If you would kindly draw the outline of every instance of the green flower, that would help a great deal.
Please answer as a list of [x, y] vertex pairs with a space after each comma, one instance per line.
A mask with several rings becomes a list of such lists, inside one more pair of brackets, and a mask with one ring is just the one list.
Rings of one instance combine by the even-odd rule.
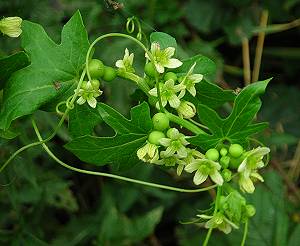
[[253, 193], [255, 189], [255, 187], [253, 183], [253, 181], [260, 180], [258, 181], [264, 182], [264, 180], [262, 176], [256, 171], [251, 170], [247, 169], [244, 171], [239, 173], [239, 185], [241, 190], [248, 193]]
[[229, 234], [232, 230], [232, 228], [236, 229], [240, 228], [238, 226], [228, 219], [221, 213], [219, 212], [212, 216], [204, 215], [206, 214], [200, 215], [196, 215], [199, 217], [205, 219], [209, 219], [205, 224], [205, 228], [209, 229], [210, 228], [218, 228], [218, 229], [226, 234]]
[[137, 155], [139, 159], [145, 162], [155, 163], [159, 158], [158, 146], [154, 145], [156, 144], [152, 144], [148, 142], [144, 146], [137, 150]]
[[184, 84], [184, 88], [189, 91], [191, 95], [195, 97], [196, 95], [196, 93], [195, 84], [200, 82], [203, 78], [203, 75], [201, 74], [193, 74], [194, 67], [196, 66], [196, 63], [194, 63], [186, 75], [183, 79], [181, 83], [183, 86]]
[[196, 113], [196, 108], [194, 104], [190, 102], [186, 101], [181, 101], [179, 107], [176, 109], [178, 113], [179, 117], [184, 118], [185, 118], [189, 119], [194, 117]]
[[[181, 90], [183, 89], [182, 85], [175, 85], [175, 84], [174, 80], [170, 79], [163, 84], [164, 83], [159, 83], [160, 94], [163, 107], [164, 107], [169, 103], [171, 107], [176, 108], [178, 108], [180, 105], [180, 100], [184, 95], [184, 91]], [[157, 88], [155, 87], [149, 91], [149, 94], [153, 96], [158, 97]], [[158, 108], [159, 108], [159, 104], [157, 101], [156, 106]], [[180, 91], [179, 95], [177, 95], [177, 91], [178, 92]]]
[[159, 73], [164, 73], [164, 68], [176, 68], [181, 66], [182, 64], [182, 62], [177, 59], [173, 58], [170, 58], [174, 55], [175, 51], [175, 48], [173, 47], [169, 47], [165, 49], [161, 50], [160, 47], [159, 43], [155, 42], [154, 41], [151, 45], [151, 54], [154, 60], [155, 61], [152, 61], [147, 53], [144, 56], [152, 62], [153, 62], [156, 69]]
[[158, 160], [154, 162], [155, 164], [168, 166], [171, 167], [169, 166], [174, 166], [179, 162], [180, 162], [179, 156], [176, 154], [172, 154], [174, 155], [169, 156], [166, 151], [161, 151], [160, 154], [161, 159]]
[[116, 61], [116, 62], [115, 66], [122, 70], [126, 72], [130, 72], [133, 73], [134, 71], [133, 67], [131, 66], [133, 65], [134, 53], [129, 54], [129, 52], [127, 48], [126, 47], [125, 52], [123, 59], [121, 60]]
[[261, 175], [258, 174], [257, 169], [259, 169], [263, 167], [264, 166], [263, 157], [270, 152], [270, 149], [266, 147], [257, 147], [257, 148], [247, 152], [244, 154], [245, 158], [244, 159], [238, 168], [239, 178], [239, 184], [242, 191], [249, 193], [253, 193], [255, 189], [253, 182], [253, 180], [258, 180], [262, 182], [264, 181]]
[[204, 158], [202, 159], [197, 159], [193, 162], [187, 165], [184, 170], [190, 173], [196, 171], [195, 176], [194, 174], [193, 182], [197, 185], [199, 185], [205, 181], [208, 177], [208, 176], [217, 184], [221, 186], [224, 182], [222, 177], [219, 171], [221, 169], [221, 165], [217, 162]]
[[189, 144], [185, 139], [185, 136], [181, 133], [175, 128], [172, 128], [168, 130], [167, 135], [170, 138], [161, 138], [159, 142], [160, 142], [161, 145], [167, 147], [165, 152], [165, 156], [171, 156], [177, 153], [180, 158], [184, 158], [187, 157], [187, 150], [185, 146]]
[[[84, 104], [86, 101], [92, 108], [96, 108], [97, 102], [96, 97], [99, 97], [103, 92], [99, 89], [95, 89], [92, 85], [90, 81], [87, 82], [82, 84], [81, 88], [80, 88], [78, 93], [79, 99], [78, 97], [77, 103], [80, 105]], [[76, 93], [76, 90], [75, 91]]]
[[177, 175], [180, 176], [185, 166], [190, 164], [196, 160], [196, 158], [204, 158], [204, 155], [202, 154], [198, 151], [194, 149], [186, 148], [187, 154], [187, 156], [185, 158], [181, 159], [179, 159], [177, 165], [178, 163], [177, 170]]
[[0, 31], [4, 34], [8, 35], [10, 37], [19, 37], [22, 32], [21, 27], [22, 19], [19, 17], [8, 17], [6, 18], [2, 18], [4, 19], [0, 20]]

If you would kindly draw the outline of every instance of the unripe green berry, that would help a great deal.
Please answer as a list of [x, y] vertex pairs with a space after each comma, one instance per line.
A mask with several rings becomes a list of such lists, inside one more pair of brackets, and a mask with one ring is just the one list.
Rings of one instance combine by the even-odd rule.
[[87, 81], [82, 81], [81, 88], [84, 90], [88, 89], [87, 88]]
[[222, 156], [220, 160], [220, 163], [223, 168], [228, 168], [230, 161], [230, 157], [228, 156]]
[[157, 72], [154, 65], [150, 62], [146, 64], [144, 68], [144, 71], [147, 76], [151, 77], [155, 77], [155, 76]]
[[94, 90], [98, 90], [100, 86], [100, 81], [96, 79], [92, 79], [94, 80], [91, 80], [91, 84]]
[[231, 156], [236, 158], [242, 155], [243, 151], [243, 147], [241, 145], [237, 144], [232, 144], [229, 148], [229, 153]]
[[171, 138], [173, 134], [176, 130], [175, 128], [170, 128], [167, 132], [166, 134], [168, 138]]
[[160, 145], [159, 141], [160, 139], [165, 137], [165, 134], [163, 132], [159, 131], [153, 131], [149, 134], [148, 139], [148, 140], [151, 144]]
[[220, 153], [222, 156], [226, 156], [228, 152], [229, 151], [225, 148], [221, 148]]
[[247, 217], [251, 217], [255, 215], [256, 211], [255, 207], [253, 205], [250, 204], [246, 205], [245, 210], [246, 208], [246, 211]]
[[214, 161], [217, 161], [219, 157], [219, 153], [216, 149], [212, 148], [213, 149], [209, 149], [206, 153], [205, 155], [207, 159]]
[[230, 160], [229, 167], [233, 169], [237, 169], [243, 160], [242, 157], [237, 158], [231, 157]]
[[225, 181], [228, 182], [231, 180], [232, 176], [232, 172], [228, 169], [224, 169], [222, 172], [222, 176]]
[[115, 79], [117, 75], [116, 70], [114, 68], [107, 66], [105, 66], [104, 69], [103, 79], [108, 82], [109, 82]]
[[91, 61], [90, 59], [89, 66], [89, 70], [90, 76], [93, 78], [97, 78], [95, 79], [102, 77], [104, 73], [104, 66], [102, 62], [103, 61], [101, 61], [97, 59], [92, 59]]
[[152, 119], [154, 129], [159, 131], [163, 131], [169, 128], [169, 120], [167, 116], [165, 115], [167, 114], [162, 113], [158, 113], [154, 115]]
[[174, 83], [177, 79], [177, 75], [175, 73], [171, 72], [167, 72], [164, 76], [164, 80], [166, 81], [171, 79], [174, 80]]

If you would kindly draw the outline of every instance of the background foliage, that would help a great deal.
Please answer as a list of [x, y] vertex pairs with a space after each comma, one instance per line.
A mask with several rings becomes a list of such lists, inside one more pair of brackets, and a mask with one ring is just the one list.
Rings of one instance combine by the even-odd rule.
[[[299, 66], [300, 50], [299, 45], [300, 35], [299, 28], [290, 28], [300, 22], [295, 21], [300, 15], [300, 2], [296, 0], [274, 1], [237, 1], [233, 0], [219, 1], [189, 0], [141, 1], [135, 0], [123, 1], [124, 9], [114, 10], [109, 1], [91, 0], [29, 0], [25, 1], [5, 0], [0, 2], [0, 16], [19, 16], [42, 25], [54, 41], [59, 42], [62, 25], [66, 23], [76, 10], [80, 9], [91, 40], [104, 33], [117, 31], [125, 32], [126, 18], [134, 15], [140, 18], [144, 32], [148, 34], [154, 30], [166, 32], [176, 37], [180, 57], [184, 58], [200, 53], [209, 57], [217, 63], [217, 73], [210, 79], [225, 88], [235, 88], [243, 86], [241, 35], [250, 39], [250, 55], [252, 62], [255, 53], [256, 37], [261, 11], [265, 9], [269, 10], [269, 24], [292, 23], [284, 26], [267, 29], [260, 80], [273, 77], [263, 98], [262, 110], [258, 116], [260, 121], [270, 121], [270, 127], [259, 136], [260, 140], [271, 147], [272, 155], [271, 163], [264, 175], [266, 182], [258, 187], [254, 195], [248, 198], [257, 208], [257, 215], [251, 220], [248, 245], [298, 245], [300, 238], [299, 187], [300, 165], [300, 137]], [[38, 146], [23, 153], [0, 175], [0, 243], [6, 245], [191, 245], [199, 245], [206, 231], [194, 225], [181, 225], [178, 221], [186, 221], [193, 217], [197, 210], [207, 208], [214, 193], [182, 194], [139, 186], [105, 178], [93, 177], [68, 171], [55, 164]], [[185, 187], [192, 186], [189, 175], [178, 177], [172, 172], [142, 164], [126, 171], [117, 173], [134, 178]], [[124, 114], [129, 116], [129, 108], [136, 101], [135, 87], [127, 81], [119, 80], [108, 85], [104, 93], [104, 100]], [[142, 68], [143, 52], [127, 40], [110, 40], [98, 45], [95, 55], [111, 66], [115, 60], [121, 58], [125, 47], [135, 52], [137, 67]], [[0, 139], [0, 164], [4, 162], [12, 152], [21, 146], [36, 140], [29, 121], [25, 118], [12, 124], [19, 134], [18, 140]], [[61, 147], [70, 139], [66, 128], [62, 128], [49, 146], [66, 161], [87, 169], [118, 172], [113, 168], [83, 165], [72, 155]], [[35, 115], [41, 130], [47, 137], [57, 122], [57, 116], [40, 111]], [[229, 237], [215, 231], [210, 245], [237, 245], [241, 238], [241, 231], [235, 231]], [[0, 58], [19, 51], [20, 44], [18, 40], [0, 37]], [[95, 129], [99, 135], [112, 136], [113, 132], [108, 126], [101, 124]], [[15, 59], [25, 63], [24, 53]], [[229, 109], [224, 107], [221, 112], [226, 115]], [[84, 134], [70, 131], [73, 136]]]

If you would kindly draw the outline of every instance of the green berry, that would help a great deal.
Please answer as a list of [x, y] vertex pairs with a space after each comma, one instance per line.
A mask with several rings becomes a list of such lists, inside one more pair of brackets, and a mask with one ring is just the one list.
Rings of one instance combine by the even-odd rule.
[[246, 208], [246, 213], [248, 217], [251, 217], [255, 215], [256, 211], [255, 207], [252, 205], [248, 204], [247, 206], [246, 204], [245, 210]]
[[87, 88], [87, 81], [82, 81], [81, 88], [84, 90], [88, 89]]
[[222, 172], [222, 176], [225, 181], [228, 182], [231, 180], [232, 176], [232, 172], [228, 169], [224, 169]]
[[236, 158], [241, 156], [243, 152], [243, 147], [241, 145], [237, 144], [232, 144], [229, 148], [229, 152], [231, 156]]
[[166, 81], [170, 79], [174, 80], [175, 82], [177, 79], [177, 75], [175, 73], [171, 72], [167, 72], [164, 76], [164, 80]]
[[223, 168], [228, 168], [230, 161], [230, 157], [228, 156], [222, 156], [220, 160], [220, 163]]
[[155, 77], [156, 73], [157, 73], [155, 68], [153, 64], [150, 62], [146, 64], [144, 68], [144, 71], [147, 76], [151, 77]]
[[158, 113], [154, 115], [152, 119], [153, 124], [154, 128], [155, 129], [161, 131], [163, 131], [169, 128], [169, 120], [167, 116], [163, 113]]
[[104, 71], [103, 78], [104, 80], [109, 82], [115, 79], [117, 75], [116, 70], [114, 68], [107, 66], [104, 67]]
[[100, 60], [96, 59], [92, 59], [91, 61], [90, 59], [89, 66], [89, 72], [91, 77], [94, 78], [99, 78], [103, 76], [104, 72], [104, 66], [102, 62]]
[[91, 84], [94, 90], [98, 90], [100, 86], [100, 81], [96, 79], [92, 79], [94, 80], [91, 80]]
[[231, 157], [230, 160], [229, 167], [233, 169], [237, 169], [243, 160], [241, 157], [237, 158]]
[[220, 151], [220, 153], [222, 156], [226, 156], [228, 152], [228, 151], [226, 148], [222, 148]]
[[159, 141], [160, 139], [165, 137], [165, 134], [163, 132], [159, 131], [152, 131], [149, 135], [148, 137], [148, 141], [153, 144], [158, 145], [160, 145]]
[[206, 155], [207, 159], [214, 161], [217, 161], [219, 157], [219, 153], [216, 149], [212, 148], [213, 149], [210, 149], [206, 152], [205, 157]]

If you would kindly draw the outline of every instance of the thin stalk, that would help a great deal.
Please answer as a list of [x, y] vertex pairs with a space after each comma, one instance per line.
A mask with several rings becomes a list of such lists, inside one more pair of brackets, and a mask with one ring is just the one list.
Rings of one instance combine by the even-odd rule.
[[180, 125], [194, 133], [198, 135], [199, 134], [206, 134], [207, 136], [207, 133], [192, 123], [173, 114], [166, 111], [165, 113], [169, 120]]
[[[252, 82], [258, 81], [261, 63], [263, 49], [265, 36], [265, 32], [263, 31], [261, 31], [258, 35], [256, 49], [254, 63], [254, 67], [252, 75]], [[268, 10], [264, 10], [261, 15], [260, 26], [261, 28], [265, 28], [267, 26], [268, 18]]]
[[214, 188], [218, 185], [214, 185], [203, 188], [197, 189], [185, 189], [169, 186], [138, 180], [125, 177], [117, 175], [107, 173], [91, 171], [77, 168], [69, 165], [66, 163], [62, 161], [57, 157], [54, 154], [43, 141], [43, 140], [36, 124], [34, 120], [32, 120], [32, 124], [35, 132], [38, 138], [41, 142], [42, 146], [49, 156], [59, 164], [66, 168], [80, 173], [98, 176], [102, 176], [121, 180], [129, 182], [147, 186], [168, 190], [180, 192], [191, 193], [201, 192], [209, 190]]
[[157, 94], [159, 105], [160, 111], [163, 112], [165, 111], [164, 106], [163, 108], [161, 97], [161, 93], [160, 89], [158, 76], [156, 74], [155, 79], [156, 83], [155, 84], [157, 90]]
[[189, 119], [189, 121], [190, 121], [194, 124], [205, 129], [209, 130], [210, 129], [206, 126], [202, 124], [201, 124], [198, 122], [192, 119]]
[[243, 62], [243, 66], [244, 82], [246, 86], [250, 84], [251, 82], [251, 75], [250, 61], [249, 46], [249, 42], [247, 37], [243, 37], [242, 40], [242, 48]]
[[[216, 198], [214, 211], [213, 215], [214, 217], [217, 213], [219, 208], [219, 204], [222, 191], [222, 187], [218, 185]], [[212, 226], [210, 229], [209, 227], [209, 229], [204, 242], [203, 245], [203, 246], [207, 246], [213, 230]]]
[[244, 228], [243, 238], [242, 239], [241, 246], [244, 246], [245, 244], [248, 232], [248, 220], [246, 220]]

